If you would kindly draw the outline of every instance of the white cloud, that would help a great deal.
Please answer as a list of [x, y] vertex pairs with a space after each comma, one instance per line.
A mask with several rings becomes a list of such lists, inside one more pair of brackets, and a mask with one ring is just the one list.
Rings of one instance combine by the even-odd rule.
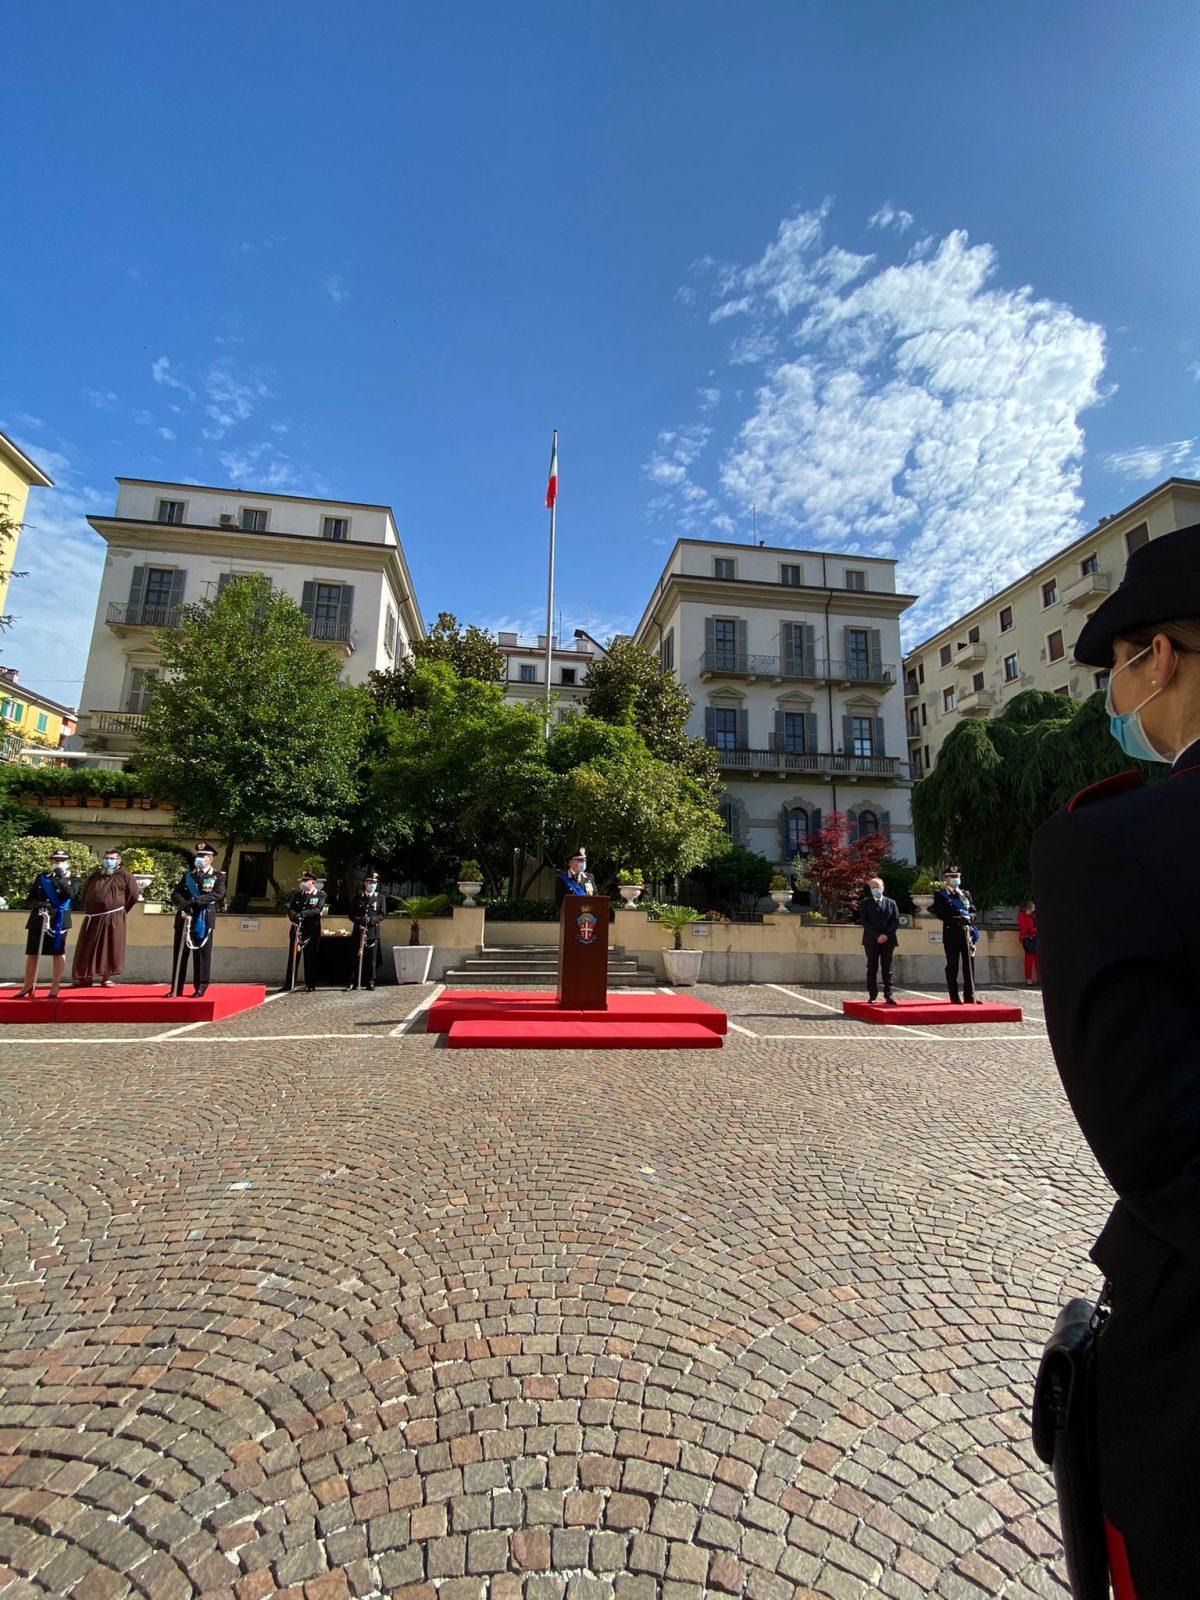
[[219, 440], [237, 423], [248, 420], [264, 400], [272, 397], [272, 392], [264, 376], [253, 369], [243, 371], [235, 370], [232, 359], [226, 355], [209, 368], [204, 380], [204, 390], [206, 398], [205, 413], [212, 425], [203, 430], [204, 437], [210, 440]]
[[322, 478], [309, 468], [298, 465], [267, 441], [253, 445], [229, 448], [219, 454], [219, 460], [235, 487], [307, 495], [320, 495], [328, 493], [328, 486]]
[[118, 399], [117, 393], [111, 390], [105, 391], [85, 390], [84, 393], [90, 404], [98, 409], [112, 409]]
[[702, 386], [697, 391], [698, 403], [702, 411], [711, 411], [719, 404], [721, 396], [721, 389], [716, 386]]
[[195, 400], [195, 392], [188, 384], [177, 377], [172, 370], [170, 359], [165, 356], [160, 356], [151, 363], [151, 371], [154, 381], [159, 385], [176, 389], [186, 394], [189, 399]]
[[338, 273], [327, 273], [321, 276], [321, 287], [334, 304], [343, 304], [349, 297], [349, 291], [342, 276]]
[[164, 426], [160, 426], [157, 430], [160, 436], [168, 442], [175, 441], [177, 437], [175, 430], [169, 427]]
[[1101, 463], [1108, 471], [1136, 480], [1156, 479], [1179, 469], [1184, 476], [1192, 476], [1200, 471], [1200, 436], [1154, 446], [1133, 447], [1127, 450], [1107, 453], [1101, 457]]
[[906, 210], [894, 207], [888, 200], [868, 219], [868, 226], [877, 229], [891, 229], [903, 233], [914, 224], [915, 219], [911, 213]]
[[[896, 263], [883, 263], [826, 241], [830, 203], [787, 217], [759, 259], [737, 269], [709, 264], [717, 302], [710, 320], [745, 319], [749, 325], [727, 352], [733, 364], [763, 366], [763, 378], [736, 435], [714, 451], [714, 483], [697, 482], [696, 454], [686, 460], [671, 442], [688, 430], [662, 435], [644, 470], [658, 492], [649, 510], [686, 528], [746, 525], [755, 504], [761, 531], [774, 541], [900, 555], [899, 583], [922, 598], [905, 622], [918, 635], [968, 607], [1079, 532], [1082, 413], [1101, 399], [1104, 331], [1064, 305], [1000, 283], [996, 253], [957, 230], [940, 240], [920, 239]], [[904, 231], [906, 214], [887, 204], [876, 213], [876, 227]]]

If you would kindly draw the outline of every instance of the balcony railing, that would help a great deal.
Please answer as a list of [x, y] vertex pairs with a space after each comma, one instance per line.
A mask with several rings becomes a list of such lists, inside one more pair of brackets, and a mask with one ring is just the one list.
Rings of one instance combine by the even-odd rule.
[[306, 621], [306, 631], [309, 638], [318, 642], [342, 644], [353, 650], [350, 624], [323, 620], [310, 616]]
[[172, 628], [178, 626], [180, 606], [155, 606], [142, 604], [110, 603], [107, 612], [107, 622], [110, 627], [142, 627], [154, 629]]
[[1108, 593], [1111, 588], [1112, 578], [1110, 573], [1098, 569], [1080, 576], [1062, 589], [1062, 599], [1067, 608], [1083, 605]]
[[963, 669], [980, 665], [987, 659], [987, 645], [981, 641], [975, 641], [967, 644], [956, 652], [955, 661], [956, 667]]
[[961, 716], [986, 716], [995, 705], [995, 695], [993, 691], [986, 689], [972, 691], [958, 698], [956, 709]]
[[712, 649], [704, 652], [699, 659], [699, 673], [753, 678], [762, 677], [783, 680], [855, 682], [888, 686], [896, 682], [896, 668], [876, 662], [825, 660], [814, 655], [788, 654], [781, 656], [754, 654], [722, 649]]
[[137, 734], [147, 723], [146, 713], [111, 711], [93, 711], [89, 717], [88, 732], [103, 733]]
[[835, 776], [868, 776], [884, 778], [903, 776], [900, 758], [883, 755], [848, 755], [840, 753], [783, 751], [756, 749], [717, 749], [718, 766], [728, 770], [776, 771]]

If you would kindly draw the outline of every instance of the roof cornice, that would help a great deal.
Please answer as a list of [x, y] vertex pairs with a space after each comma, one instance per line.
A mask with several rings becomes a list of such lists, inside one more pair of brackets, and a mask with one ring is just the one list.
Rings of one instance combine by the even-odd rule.
[[0, 431], [0, 455], [8, 460], [18, 475], [26, 480], [29, 485], [48, 488], [54, 486], [54, 480], [46, 473], [12, 440]]

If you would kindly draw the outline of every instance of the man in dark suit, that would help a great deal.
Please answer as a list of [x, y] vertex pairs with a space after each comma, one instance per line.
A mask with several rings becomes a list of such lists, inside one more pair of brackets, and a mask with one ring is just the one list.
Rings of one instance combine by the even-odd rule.
[[883, 879], [876, 877], [868, 881], [867, 890], [858, 908], [857, 917], [863, 929], [863, 945], [867, 960], [867, 981], [869, 1002], [877, 1001], [881, 973], [885, 1004], [892, 1006], [897, 1004], [892, 993], [892, 972], [893, 956], [898, 942], [899, 912], [896, 901], [885, 895]]

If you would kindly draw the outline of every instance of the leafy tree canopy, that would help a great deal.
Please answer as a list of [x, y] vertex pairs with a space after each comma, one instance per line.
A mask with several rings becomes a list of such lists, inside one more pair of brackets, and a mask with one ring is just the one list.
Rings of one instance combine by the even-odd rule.
[[812, 853], [807, 862], [807, 880], [820, 896], [822, 908], [829, 915], [852, 912], [857, 905], [867, 880], [874, 876], [882, 876], [881, 868], [889, 853], [890, 845], [885, 835], [877, 831], [851, 840], [848, 819], [843, 812], [830, 812], [825, 818], [812, 844]]
[[181, 822], [197, 831], [214, 831], [226, 840], [226, 867], [237, 843], [260, 839], [268, 846], [270, 878], [274, 888], [273, 855], [280, 844], [304, 849], [323, 844], [356, 801], [354, 771], [363, 725], [361, 693], [340, 683], [338, 662], [327, 648], [308, 640], [305, 616], [292, 599], [274, 590], [265, 576], [253, 575], [232, 581], [218, 598], [183, 608], [179, 626], [157, 636], [164, 672], [149, 700], [140, 770], [150, 792], [173, 805]]
[[368, 676], [368, 689], [378, 705], [400, 710], [412, 710], [414, 703], [413, 672], [421, 664], [440, 663], [449, 667], [454, 675], [490, 684], [503, 683], [506, 671], [506, 658], [492, 634], [472, 624], [463, 629], [453, 613], [442, 612], [424, 639], [413, 641], [411, 659], [403, 660], [391, 671], [373, 671]]
[[686, 729], [695, 704], [670, 671], [663, 668], [654, 652], [625, 638], [612, 642], [607, 653], [588, 666], [586, 712], [602, 722], [635, 727], [653, 756], [680, 766], [711, 795], [718, 793], [720, 782], [716, 754], [699, 739], [688, 736]]
[[775, 869], [766, 857], [739, 844], [733, 844], [719, 856], [703, 863], [693, 871], [692, 876], [709, 897], [709, 903], [718, 909], [738, 909], [750, 916], [761, 897], [768, 892]]

